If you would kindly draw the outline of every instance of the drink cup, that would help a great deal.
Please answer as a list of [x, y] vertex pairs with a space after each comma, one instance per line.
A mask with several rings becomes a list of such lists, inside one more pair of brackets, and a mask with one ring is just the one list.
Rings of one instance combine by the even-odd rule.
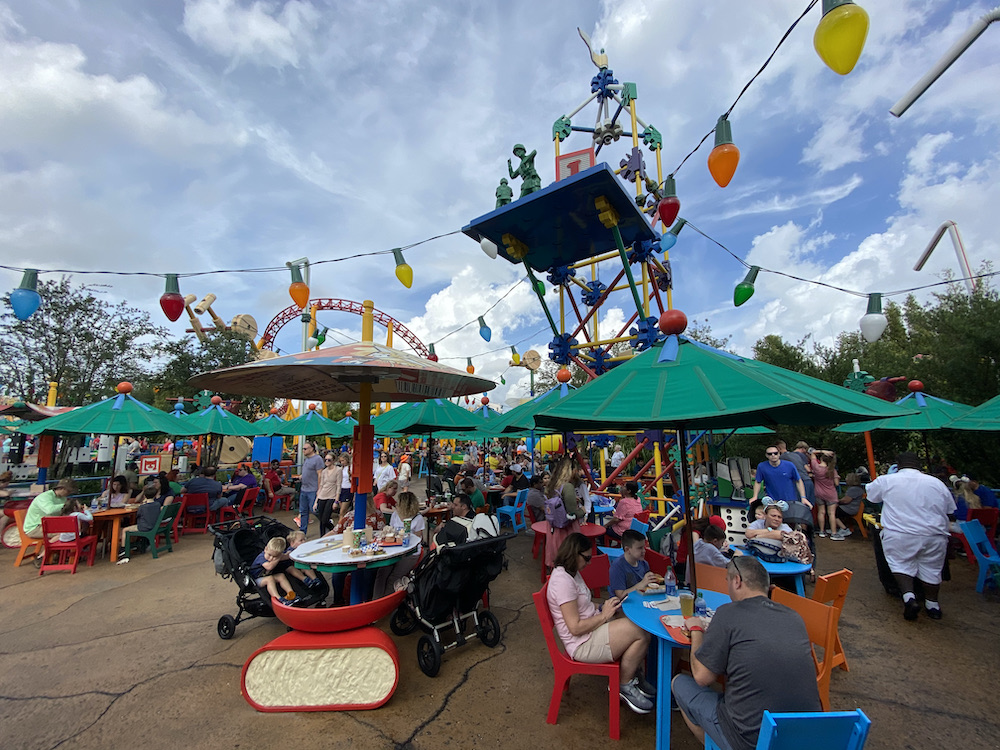
[[412, 519], [406, 518], [403, 522], [403, 529], [404, 533], [408, 536], [411, 532], [411, 525]]
[[682, 616], [686, 618], [692, 617], [694, 613], [694, 596], [692, 592], [685, 590], [679, 592], [680, 607]]

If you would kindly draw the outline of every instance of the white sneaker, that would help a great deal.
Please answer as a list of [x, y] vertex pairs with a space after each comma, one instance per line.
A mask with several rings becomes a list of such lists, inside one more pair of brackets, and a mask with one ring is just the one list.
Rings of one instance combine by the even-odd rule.
[[835, 533], [830, 534], [830, 539], [833, 541], [843, 541], [845, 537], [838, 532], [833, 532]]
[[620, 698], [635, 712], [641, 714], [647, 714], [651, 712], [654, 705], [652, 701], [644, 696], [638, 689], [635, 678], [630, 682], [620, 686]]
[[830, 536], [826, 531], [820, 531], [816, 533], [817, 538], [818, 537], [823, 538]]
[[845, 538], [851, 535], [852, 534], [852, 530], [848, 528], [845, 528], [840, 531], [841, 538]]

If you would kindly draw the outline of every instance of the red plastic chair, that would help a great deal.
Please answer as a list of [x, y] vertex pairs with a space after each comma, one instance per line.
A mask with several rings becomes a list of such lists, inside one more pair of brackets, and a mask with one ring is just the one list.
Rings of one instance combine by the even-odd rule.
[[644, 510], [635, 514], [634, 519], [640, 522], [648, 525], [651, 512], [650, 510]]
[[554, 629], [555, 624], [548, 606], [546, 583], [541, 590], [532, 595], [554, 670], [554, 684], [546, 723], [556, 724], [563, 694], [567, 690], [570, 677], [574, 674], [588, 674], [608, 677], [609, 682], [609, 736], [617, 741], [620, 737], [620, 702], [619, 694], [620, 672], [618, 663], [592, 664], [573, 661], [559, 647]]
[[[535, 533], [532, 551], [533, 558], [537, 559], [540, 551], [544, 553], [545, 538], [544, 534]], [[526, 509], [530, 520], [529, 525], [545, 519], [537, 517], [535, 508], [531, 506], [527, 506]]]
[[173, 542], [178, 543], [182, 532], [181, 523], [184, 516], [187, 503], [187, 496], [183, 496], [178, 499], [175, 499], [175, 504], [179, 504], [181, 507], [174, 519], [171, 529], [171, 534]]
[[[207, 533], [209, 522], [209, 497], [207, 493], [189, 493], [184, 496], [185, 504], [184, 511], [183, 534]], [[201, 510], [192, 510], [192, 508], [199, 509]]]
[[[84, 553], [89, 550], [88, 566], [94, 566], [97, 539], [96, 535], [80, 536], [80, 527], [77, 517], [71, 516], [42, 517], [43, 543], [44, 549], [38, 575], [43, 575], [45, 571], [68, 570], [74, 575], [79, 562]], [[65, 542], [49, 539], [50, 535], [70, 532], [75, 534], [74, 540]], [[56, 562], [48, 562], [54, 557]]]
[[595, 554], [590, 561], [580, 572], [581, 576], [594, 597], [604, 596], [602, 590], [608, 588], [609, 584], [610, 557], [605, 554]]
[[274, 513], [276, 500], [273, 490], [269, 482], [265, 480], [264, 488], [265, 490], [265, 496], [262, 508], [262, 512], [266, 514]]
[[667, 570], [672, 567], [669, 558], [647, 547], [645, 554], [645, 559], [649, 566], [651, 571], [661, 576], [665, 576]]
[[988, 540], [993, 541], [996, 537], [998, 521], [1000, 518], [1000, 509], [996, 508], [977, 508], [968, 510], [967, 521], [979, 520], [985, 531]]
[[248, 488], [245, 492], [242, 500], [237, 509], [231, 506], [223, 506], [219, 512], [219, 521], [224, 522], [228, 520], [236, 520], [242, 517], [248, 517], [252, 515], [253, 506], [258, 495], [259, 488]]

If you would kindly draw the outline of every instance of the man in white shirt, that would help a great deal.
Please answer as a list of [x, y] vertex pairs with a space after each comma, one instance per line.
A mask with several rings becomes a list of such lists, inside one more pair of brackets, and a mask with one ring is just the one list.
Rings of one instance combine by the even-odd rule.
[[916, 453], [904, 452], [897, 457], [897, 472], [879, 477], [865, 486], [870, 502], [883, 504], [881, 519], [881, 540], [886, 560], [903, 594], [905, 620], [915, 620], [921, 611], [914, 592], [914, 580], [919, 579], [923, 585], [927, 614], [931, 619], [940, 620], [942, 615], [938, 597], [949, 536], [949, 521], [953, 521], [956, 505], [952, 495], [939, 479], [922, 473]]

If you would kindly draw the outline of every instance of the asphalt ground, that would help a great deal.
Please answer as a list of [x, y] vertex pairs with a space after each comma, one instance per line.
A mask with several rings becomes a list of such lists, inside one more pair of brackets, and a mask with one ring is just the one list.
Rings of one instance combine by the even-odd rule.
[[[220, 615], [236, 612], [237, 585], [214, 574], [211, 535], [184, 536], [173, 552], [154, 561], [148, 553], [119, 566], [104, 559], [75, 573], [50, 573], [40, 578], [30, 563], [14, 569], [15, 550], [0, 549], [0, 747], [13, 749], [158, 748], [434, 748], [589, 747], [608, 735], [606, 679], [574, 676], [555, 727], [544, 722], [552, 689], [552, 670], [530, 594], [540, 588], [539, 563], [531, 557], [531, 535], [522, 533], [508, 548], [509, 567], [492, 586], [491, 605], [503, 628], [502, 644], [491, 650], [474, 638], [462, 648], [446, 652], [437, 678], [427, 678], [415, 663], [418, 634], [393, 638], [398, 647], [401, 673], [396, 693], [384, 707], [371, 711], [260, 714], [240, 696], [240, 668], [255, 650], [287, 630], [277, 619], [260, 618], [240, 623], [232, 640], [220, 640], [215, 629]], [[903, 621], [902, 604], [886, 595], [878, 581], [870, 544], [855, 535], [844, 542], [817, 539], [820, 574], [849, 567], [855, 574], [840, 623], [840, 633], [851, 671], [833, 673], [830, 698], [834, 709], [862, 708], [874, 723], [867, 748], [1000, 748], [1000, 701], [995, 687], [1000, 665], [1000, 597], [975, 594], [975, 568], [963, 559], [952, 562], [953, 580], [942, 588], [943, 621]], [[653, 748], [655, 715], [638, 716], [622, 705], [622, 746]], [[671, 747], [695, 750], [698, 746], [675, 712]], [[290, 524], [291, 512], [277, 517]]]

